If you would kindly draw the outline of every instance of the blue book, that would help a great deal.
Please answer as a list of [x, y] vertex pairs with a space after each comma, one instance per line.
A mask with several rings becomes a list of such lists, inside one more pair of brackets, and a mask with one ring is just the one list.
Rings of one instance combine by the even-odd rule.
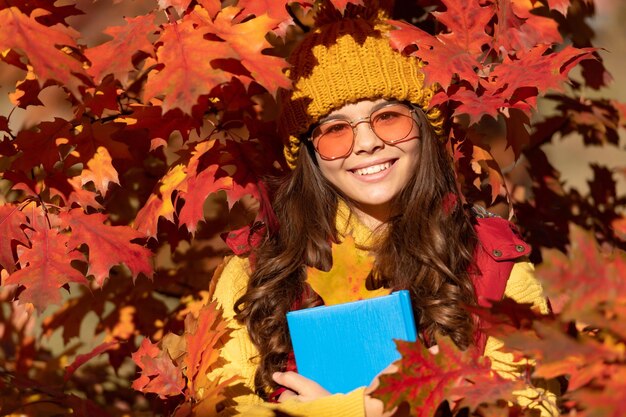
[[369, 385], [375, 376], [400, 357], [393, 339], [416, 341], [416, 330], [409, 292], [403, 289], [386, 296], [329, 306], [321, 306], [287, 313], [287, 319], [297, 367], [299, 374], [315, 381], [331, 393], [346, 393], [356, 388]]

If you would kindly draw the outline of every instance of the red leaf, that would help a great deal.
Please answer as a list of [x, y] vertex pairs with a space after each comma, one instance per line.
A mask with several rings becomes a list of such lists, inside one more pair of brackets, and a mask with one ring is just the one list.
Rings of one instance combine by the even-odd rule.
[[19, 297], [21, 302], [31, 302], [40, 313], [49, 305], [58, 304], [62, 301], [58, 289], [71, 282], [83, 283], [87, 286], [88, 282], [82, 274], [70, 265], [71, 261], [82, 259], [81, 254], [68, 245], [69, 236], [60, 234], [55, 229], [51, 230], [45, 227], [39, 227], [30, 235], [31, 247], [19, 251], [19, 257], [21, 268], [12, 274], [5, 280], [5, 284], [15, 284], [25, 286], [24, 290]]
[[39, 124], [36, 129], [20, 131], [14, 143], [19, 151], [21, 151], [21, 156], [16, 159], [11, 166], [13, 170], [19, 170], [27, 172], [41, 164], [46, 171], [51, 171], [54, 165], [59, 162], [61, 158], [58, 146], [62, 143], [67, 143], [68, 139], [72, 136], [71, 130], [73, 126], [69, 122], [60, 118], [56, 118], [51, 122], [45, 121]]
[[10, 273], [15, 272], [16, 262], [14, 255], [14, 247], [18, 244], [27, 245], [28, 240], [21, 227], [27, 223], [27, 216], [15, 205], [7, 204], [5, 205], [0, 205], [0, 265]]
[[229, 54], [224, 56], [240, 60], [242, 65], [249, 71], [253, 79], [265, 88], [272, 94], [276, 94], [278, 88], [289, 88], [291, 83], [283, 71], [287, 66], [287, 62], [283, 58], [267, 55], [262, 52], [272, 46], [265, 38], [266, 34], [277, 26], [279, 21], [265, 15], [258, 16], [242, 23], [234, 24], [233, 20], [234, 10], [224, 10], [212, 21], [206, 13], [197, 13], [196, 18], [207, 26], [213, 34], [226, 41], [230, 49]]
[[105, 342], [101, 344], [96, 347], [90, 352], [85, 354], [77, 355], [74, 361], [69, 365], [66, 368], [64, 376], [64, 381], [67, 382], [78, 368], [91, 359], [119, 345], [119, 342], [115, 341], [110, 342]]
[[132, 354], [132, 359], [142, 370], [141, 376], [132, 383], [132, 388], [145, 393], [156, 393], [163, 399], [169, 396], [173, 396], [182, 394], [185, 387], [185, 382], [181, 372], [175, 365], [169, 357], [166, 352], [161, 351], [157, 346], [153, 344], [146, 338], [144, 338], [138, 350]]
[[114, 39], [97, 46], [86, 49], [84, 53], [91, 63], [91, 67], [86, 71], [93, 77], [95, 82], [99, 85], [107, 74], [113, 74], [115, 78], [125, 85], [130, 71], [134, 70], [133, 57], [140, 51], [150, 56], [154, 56], [154, 48], [147, 35], [155, 31], [154, 15], [150, 14], [133, 18], [125, 18], [127, 24], [123, 26], [110, 27], [103, 31]]
[[93, 275], [97, 284], [101, 286], [109, 275], [110, 268], [122, 263], [128, 267], [135, 278], [141, 272], [150, 278], [154, 272], [150, 263], [152, 252], [139, 244], [130, 242], [134, 239], [144, 238], [146, 236], [127, 226], [112, 226], [104, 224], [106, 216], [98, 213], [89, 215], [85, 214], [82, 209], [73, 209], [68, 212], [62, 212], [60, 216], [65, 226], [70, 227], [72, 232], [68, 243], [73, 249], [85, 243], [89, 248], [89, 274]]
[[157, 96], [164, 96], [162, 107], [164, 113], [173, 108], [178, 108], [190, 115], [192, 106], [196, 104], [200, 96], [208, 93], [216, 86], [229, 80], [231, 75], [222, 70], [214, 68], [211, 62], [217, 59], [238, 58], [227, 43], [207, 40], [203, 36], [209, 31], [206, 26], [196, 28], [196, 19], [190, 18], [199, 13], [207, 13], [202, 9], [196, 9], [191, 14], [185, 15], [181, 22], [166, 25], [159, 39], [160, 46], [157, 51], [157, 61], [162, 65], [162, 69], [150, 72], [145, 86], [144, 97], [145, 101]]
[[482, 64], [477, 60], [482, 54], [482, 47], [492, 41], [485, 31], [486, 26], [494, 12], [492, 7], [481, 7], [479, 2], [457, 2], [450, 0], [442, 0], [448, 10], [444, 12], [434, 14], [440, 22], [446, 25], [448, 32], [434, 37], [410, 25], [394, 21], [392, 23], [401, 29], [391, 32], [390, 37], [395, 48], [402, 49], [411, 44], [415, 44], [419, 49], [413, 54], [429, 64], [423, 68], [426, 78], [426, 84], [438, 83], [446, 90], [456, 75], [477, 88], [479, 78], [476, 72], [476, 68], [482, 68]]
[[57, 81], [70, 90], [75, 96], [79, 96], [78, 87], [83, 84], [76, 75], [86, 75], [81, 63], [63, 51], [56, 46], [68, 46], [78, 48], [75, 39], [79, 35], [68, 28], [59, 26], [49, 27], [43, 25], [35, 20], [36, 17], [48, 14], [42, 10], [35, 10], [30, 17], [24, 14], [16, 7], [9, 8], [0, 10], [0, 20], [2, 24], [0, 35], [0, 50], [12, 49], [17, 50], [26, 56], [33, 67], [35, 74], [42, 85], [49, 80]]
[[87, 162], [87, 168], [84, 168], [80, 176], [82, 186], [89, 182], [93, 183], [97, 191], [99, 191], [102, 196], [105, 196], [108, 190], [109, 183], [119, 184], [118, 174], [112, 164], [112, 160], [107, 148], [100, 146], [97, 149], [92, 159]]
[[510, 0], [497, 2], [497, 14], [498, 22], [495, 27], [494, 40], [494, 49], [499, 50], [501, 49], [509, 53], [516, 51], [524, 51], [529, 50], [539, 45], [549, 46], [555, 43], [562, 43], [562, 38], [558, 30], [558, 26], [555, 20], [537, 15], [530, 12], [540, 4], [530, 0]]
[[461, 352], [448, 337], [438, 338], [439, 352], [434, 355], [424, 347], [421, 342], [407, 342], [397, 341], [398, 349], [402, 356], [399, 365], [399, 372], [380, 376], [380, 386], [374, 392], [374, 396], [383, 400], [386, 409], [390, 409], [404, 401], [408, 402], [413, 415], [433, 416], [442, 401], [447, 398], [462, 381], [482, 380], [485, 375], [492, 375], [489, 361], [478, 354], [475, 350], [471, 349]]
[[572, 0], [549, 0], [548, 2], [551, 9], [557, 10], [558, 11], [565, 16], [570, 5], [571, 1]]

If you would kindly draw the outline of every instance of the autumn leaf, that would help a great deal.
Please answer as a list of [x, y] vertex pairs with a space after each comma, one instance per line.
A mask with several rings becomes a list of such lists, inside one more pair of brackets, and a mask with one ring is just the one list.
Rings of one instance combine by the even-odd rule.
[[[271, 94], [275, 94], [279, 88], [290, 88], [291, 82], [283, 71], [288, 67], [285, 59], [262, 53], [271, 46], [265, 38], [266, 34], [277, 26], [279, 22], [265, 14], [248, 20], [242, 23], [233, 24], [233, 17], [239, 11], [230, 8], [224, 10], [216, 16], [215, 20], [211, 20], [203, 9], [196, 9], [197, 13], [194, 16], [198, 22], [202, 22], [211, 30], [209, 31], [225, 41], [232, 52], [222, 58], [234, 58], [240, 61], [244, 68], [250, 72], [251, 78], [268, 90]], [[239, 78], [245, 81], [246, 76]]]
[[375, 257], [362, 250], [357, 249], [353, 237], [348, 235], [341, 244], [334, 244], [332, 248], [333, 266], [329, 271], [321, 271], [311, 267], [307, 267], [307, 282], [312, 288], [323, 300], [326, 306], [332, 305], [387, 295], [391, 292], [389, 288], [380, 288], [369, 292], [366, 287], [366, 280], [372, 269]]
[[89, 246], [89, 262], [88, 274], [93, 275], [97, 284], [101, 286], [109, 275], [110, 268], [123, 263], [129, 268], [134, 278], [141, 272], [150, 278], [154, 272], [150, 263], [152, 252], [144, 247], [130, 241], [137, 239], [146, 237], [129, 226], [111, 226], [104, 223], [106, 216], [98, 213], [89, 215], [84, 213], [82, 209], [73, 209], [67, 212], [63, 212], [59, 215], [65, 226], [71, 228], [71, 235], [69, 239], [70, 248], [76, 248], [83, 244]]
[[330, 0], [330, 4], [331, 2], [335, 8], [342, 13], [344, 13], [346, 8], [348, 4], [360, 5], [364, 5], [364, 4], [363, 0]]
[[80, 176], [82, 186], [89, 182], [93, 183], [96, 189], [104, 197], [107, 193], [110, 182], [114, 183], [119, 185], [118, 173], [112, 164], [112, 160], [107, 148], [100, 146], [97, 149], [92, 159], [87, 162], [87, 168], [83, 170]]
[[15, 170], [27, 171], [41, 164], [45, 170], [51, 171], [56, 163], [61, 160], [59, 145], [63, 143], [67, 143], [72, 135], [72, 125], [67, 121], [60, 118], [55, 118], [52, 122], [46, 121], [41, 123], [34, 129], [20, 131], [15, 139], [14, 144], [21, 153], [19, 157], [12, 163], [11, 168]]
[[202, 308], [198, 313], [197, 317], [192, 314], [188, 314], [185, 319], [185, 336], [187, 350], [187, 354], [184, 360], [187, 370], [188, 385], [192, 396], [197, 396], [199, 391], [209, 384], [207, 377], [209, 370], [216, 365], [216, 363], [220, 356], [220, 352], [219, 347], [225, 343], [227, 335], [231, 332], [227, 327], [227, 323], [222, 317], [221, 312], [218, 308], [216, 303], [213, 302]]
[[187, 178], [185, 165], [181, 164], [177, 164], [170, 169], [162, 178], [159, 183], [157, 192], [151, 195], [138, 213], [134, 225], [137, 230], [151, 237], [156, 237], [158, 218], [163, 217], [173, 223], [175, 210], [172, 198], [175, 191], [182, 192], [187, 191], [186, 182]]
[[12, 49], [21, 52], [28, 60], [32, 66], [35, 74], [42, 85], [49, 80], [54, 80], [66, 87], [76, 96], [80, 96], [78, 88], [84, 83], [77, 76], [86, 76], [81, 63], [62, 50], [56, 47], [67, 46], [77, 48], [76, 39], [80, 34], [66, 27], [59, 25], [52, 27], [48, 27], [38, 22], [36, 18], [50, 13], [40, 9], [33, 11], [29, 17], [14, 6], [0, 10], [0, 19], [3, 23], [0, 33], [0, 50]]
[[196, 20], [190, 17], [205, 9], [196, 8], [192, 14], [185, 15], [181, 21], [165, 25], [158, 42], [161, 46], [156, 50], [157, 61], [163, 68], [149, 72], [145, 87], [144, 96], [145, 101], [157, 96], [164, 96], [162, 107], [164, 113], [173, 108], [178, 108], [187, 114], [191, 114], [191, 108], [197, 103], [200, 96], [209, 93], [215, 86], [230, 81], [231, 75], [225, 71], [215, 68], [211, 62], [217, 59], [238, 58], [227, 43], [209, 40], [203, 38], [210, 30], [206, 27], [196, 27]]
[[15, 246], [19, 244], [27, 246], [28, 240], [22, 229], [23, 225], [27, 224], [27, 217], [16, 205], [6, 204], [0, 206], [0, 266], [11, 273], [15, 270], [16, 264], [14, 253]]
[[504, 180], [497, 164], [489, 152], [480, 147], [473, 145], [472, 162], [472, 167], [477, 174], [481, 174], [486, 173], [491, 189], [491, 202], [494, 202], [499, 194], [504, 182]]
[[287, 9], [288, 6], [291, 2], [291, 0], [282, 0], [278, 1], [274, 0], [240, 0], [236, 3], [238, 7], [242, 8], [242, 14], [260, 16], [264, 14], [268, 14], [270, 18], [281, 22], [290, 20], [291, 18]]
[[157, 345], [153, 344], [146, 338], [145, 338], [136, 352], [132, 354], [132, 359], [141, 369], [141, 376], [132, 382], [132, 388], [141, 392], [158, 394], [160, 398], [164, 398], [182, 394], [185, 387], [185, 382], [182, 374], [169, 357], [166, 352], [160, 350]]
[[107, 74], [111, 74], [124, 85], [128, 82], [129, 73], [134, 70], [133, 59], [138, 53], [142, 52], [149, 56], [154, 56], [154, 48], [147, 35], [154, 31], [155, 27], [154, 22], [155, 16], [151, 14], [130, 18], [125, 18], [126, 24], [122, 26], [108, 27], [104, 32], [114, 39], [97, 46], [86, 49], [84, 53], [92, 64], [87, 71], [99, 85]]
[[[449, 398], [451, 394], [456, 392], [457, 387], [470, 383], [475, 380], [479, 384], [490, 380], [494, 383], [503, 383], [491, 370], [489, 361], [485, 358], [480, 356], [475, 349], [460, 351], [448, 337], [440, 337], [436, 340], [439, 347], [437, 354], [432, 353], [420, 342], [410, 342], [396, 341], [398, 349], [402, 356], [398, 364], [400, 371], [380, 376], [380, 386], [374, 391], [373, 396], [382, 400], [385, 405], [385, 409], [390, 409], [405, 401], [409, 404], [412, 415], [427, 416], [434, 416], [437, 409], [442, 401]], [[481, 392], [474, 391], [473, 394], [483, 398]], [[469, 396], [472, 391], [466, 389], [465, 394]], [[467, 401], [471, 403], [474, 399], [468, 398]]]
[[3, 283], [22, 285], [24, 289], [19, 298], [22, 303], [27, 302], [32, 303], [40, 313], [48, 306], [54, 304], [60, 304], [62, 300], [59, 289], [72, 282], [88, 285], [88, 282], [82, 274], [69, 263], [75, 260], [83, 260], [82, 255], [69, 244], [69, 236], [59, 233], [55, 230], [42, 227], [36, 229], [29, 237], [31, 247], [21, 248], [19, 252], [20, 268], [12, 274]]
[[191, 2], [191, 0], [158, 0], [159, 9], [160, 8], [165, 10], [169, 7], [173, 7], [177, 12], [178, 14], [182, 15], [186, 10]]
[[494, 49], [501, 49], [509, 54], [515, 51], [524, 52], [529, 50], [537, 46], [548, 46], [557, 43], [561, 43], [563, 39], [559, 33], [557, 24], [555, 20], [540, 16], [532, 12], [542, 4], [531, 0], [511, 0], [498, 2], [496, 7], [497, 23], [495, 26], [494, 41]]

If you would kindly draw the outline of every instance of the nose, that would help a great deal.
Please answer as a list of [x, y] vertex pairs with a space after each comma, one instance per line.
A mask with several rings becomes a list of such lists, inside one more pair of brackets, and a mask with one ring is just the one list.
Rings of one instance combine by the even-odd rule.
[[374, 132], [369, 123], [359, 123], [353, 127], [354, 143], [353, 153], [357, 154], [364, 153], [372, 153], [384, 147], [384, 143]]

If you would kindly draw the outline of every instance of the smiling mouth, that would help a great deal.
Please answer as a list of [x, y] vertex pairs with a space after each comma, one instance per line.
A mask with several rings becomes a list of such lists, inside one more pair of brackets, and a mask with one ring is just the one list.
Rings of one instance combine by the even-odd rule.
[[370, 166], [368, 167], [357, 169], [352, 170], [352, 172], [360, 176], [369, 175], [375, 174], [380, 172], [386, 170], [392, 166], [394, 161], [389, 161], [384, 163]]

